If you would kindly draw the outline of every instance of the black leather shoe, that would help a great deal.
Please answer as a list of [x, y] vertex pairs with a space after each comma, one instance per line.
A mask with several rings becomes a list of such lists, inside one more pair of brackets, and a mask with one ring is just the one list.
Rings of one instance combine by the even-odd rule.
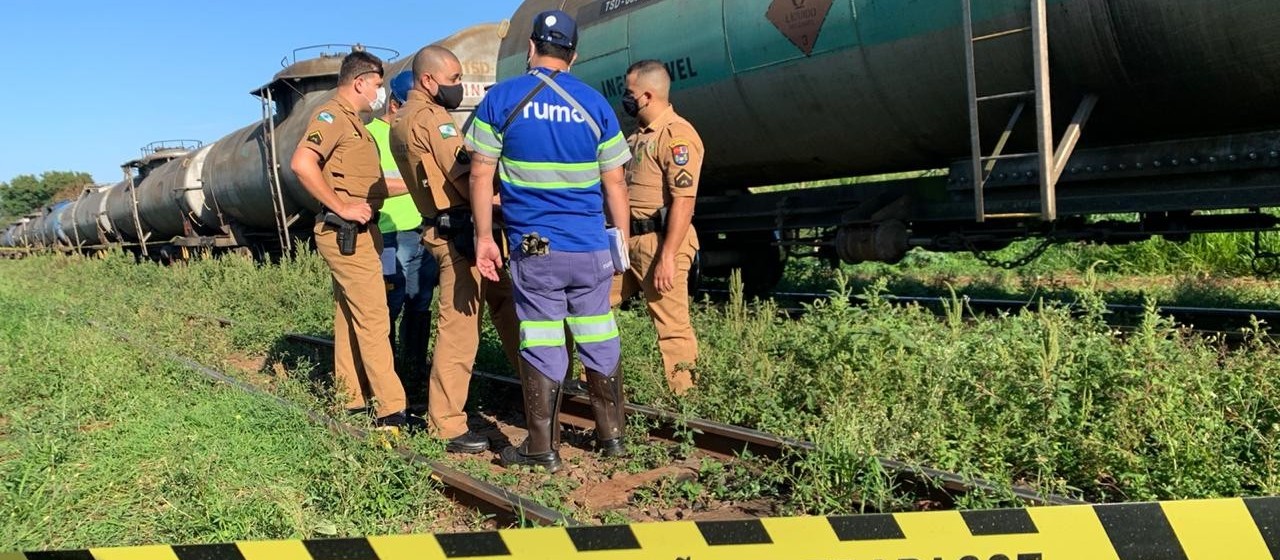
[[612, 458], [625, 456], [626, 452], [622, 437], [617, 438], [597, 441], [597, 452], [603, 457], [608, 458]]
[[486, 437], [473, 431], [468, 432], [449, 440], [446, 446], [446, 451], [452, 453], [479, 454], [489, 449], [489, 442]]
[[561, 469], [562, 463], [559, 453], [555, 450], [546, 453], [530, 454], [524, 453], [527, 443], [520, 446], [510, 446], [502, 450], [499, 454], [499, 463], [504, 467], [521, 466], [542, 467], [549, 473], [554, 473]]
[[579, 379], [573, 378], [575, 379], [567, 379], [563, 382], [562, 386], [564, 394], [579, 396], [584, 396], [588, 394], [588, 388], [586, 383]]

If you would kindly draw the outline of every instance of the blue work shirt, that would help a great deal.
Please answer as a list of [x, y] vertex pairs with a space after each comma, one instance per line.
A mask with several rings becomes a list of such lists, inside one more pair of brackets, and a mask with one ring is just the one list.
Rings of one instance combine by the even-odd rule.
[[[554, 81], [579, 103], [599, 126], [601, 133], [599, 138], [583, 116], [555, 90], [545, 87], [526, 104], [504, 133], [500, 129], [524, 97], [542, 82], [535, 76], [528, 74], [502, 81], [490, 90], [475, 111], [474, 119], [465, 139], [466, 145], [477, 153], [499, 160], [498, 168], [503, 215], [511, 248], [517, 247], [526, 234], [535, 232], [549, 239], [552, 251], [587, 252], [609, 249], [606, 235], [601, 173], [621, 167], [632, 158], [614, 112], [602, 95], [572, 75], [560, 72]], [[535, 71], [550, 76], [551, 70], [538, 67]]]

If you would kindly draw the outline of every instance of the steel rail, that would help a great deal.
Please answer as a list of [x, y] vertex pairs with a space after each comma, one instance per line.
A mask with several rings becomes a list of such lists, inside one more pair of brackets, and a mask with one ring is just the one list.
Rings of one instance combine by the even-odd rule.
[[[581, 522], [528, 498], [471, 476], [441, 462], [433, 460], [411, 450], [393, 445], [393, 451], [405, 461], [430, 468], [433, 477], [446, 487], [455, 501], [465, 504], [477, 504], [512, 516], [517, 520], [531, 520], [543, 526], [583, 526]], [[268, 399], [281, 406], [304, 414], [314, 423], [325, 426], [330, 431], [366, 442], [374, 430], [350, 425], [287, 400], [246, 382], [177, 354], [136, 341], [128, 335], [105, 327], [90, 320], [90, 326], [103, 330], [132, 345], [158, 353], [168, 359], [218, 382], [229, 385], [247, 393]], [[224, 324], [231, 324], [230, 320], [218, 320]]]
[[[1073, 308], [1078, 307], [1075, 303], [1059, 300], [1048, 300], [1044, 301], [962, 297], [954, 298], [943, 296], [908, 296], [882, 295], [879, 299], [896, 304], [942, 305], [955, 301], [969, 307], [991, 310], [1004, 310], [1037, 309], [1057, 304]], [[1202, 318], [1246, 319], [1251, 316], [1271, 324], [1280, 324], [1280, 309], [1234, 308], [1157, 305], [1154, 309], [1155, 313], [1171, 316], [1177, 319]], [[776, 299], [807, 303], [835, 297], [829, 293], [803, 292], [775, 292], [768, 295]], [[1106, 311], [1117, 314], [1133, 314], [1146, 312], [1146, 306], [1137, 304], [1105, 304]], [[702, 294], [727, 295], [730, 291], [723, 289], [701, 289]], [[849, 301], [857, 306], [864, 303], [859, 296], [849, 296]]]
[[[693, 432], [695, 445], [702, 450], [729, 456], [743, 451], [776, 460], [817, 451], [817, 446], [811, 442], [785, 437], [754, 429], [685, 416], [653, 407], [628, 402], [625, 406], [628, 414], [637, 414], [657, 422], [673, 432], [662, 439], [675, 440], [674, 432], [683, 429]], [[1075, 505], [1088, 503], [1071, 497], [1052, 494], [1042, 494], [1028, 487], [1013, 487], [1006, 489], [990, 481], [896, 460], [876, 458], [880, 467], [888, 472], [932, 482], [951, 492], [971, 493], [977, 491], [997, 496], [1010, 492], [1018, 500], [1028, 505]], [[563, 422], [579, 427], [589, 428], [595, 426], [589, 398], [583, 395], [566, 394], [566, 399], [562, 407], [562, 415], [567, 414], [571, 418]], [[303, 334], [287, 334], [287, 339], [307, 345], [333, 347], [333, 339]], [[521, 383], [515, 378], [474, 370], [474, 376], [518, 387]]]

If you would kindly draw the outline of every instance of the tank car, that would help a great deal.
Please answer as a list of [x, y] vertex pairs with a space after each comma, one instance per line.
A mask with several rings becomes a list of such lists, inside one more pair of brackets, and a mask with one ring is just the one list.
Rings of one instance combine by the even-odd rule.
[[111, 185], [98, 185], [87, 188], [83, 194], [78, 198], [72, 211], [70, 222], [72, 229], [71, 236], [76, 247], [96, 246], [105, 244], [107, 240], [105, 236], [110, 231], [108, 227], [104, 227], [107, 195]]
[[[126, 179], [108, 187], [87, 190], [76, 200], [57, 207], [57, 216], [39, 215], [30, 223], [17, 224], [5, 236], [15, 245], [98, 247], [111, 243], [137, 247], [145, 254], [148, 246], [233, 246], [270, 245], [276, 242], [286, 246], [293, 235], [309, 234], [311, 217], [319, 208], [286, 164], [302, 136], [308, 116], [334, 92], [343, 53], [324, 53], [309, 59], [297, 60], [299, 50], [292, 61], [268, 83], [250, 92], [263, 101], [264, 118], [205, 146], [193, 141], [165, 141], [144, 146], [141, 157], [124, 164]], [[458, 54], [463, 66], [466, 97], [454, 118], [462, 124], [495, 78], [499, 24], [474, 25], [438, 42]], [[387, 64], [388, 77], [407, 68], [411, 61], [407, 58]]]
[[[1280, 206], [1276, 169], [1280, 164], [1280, 43], [1273, 30], [1280, 21], [1280, 4], [1271, 0], [971, 0], [933, 0], [882, 2], [843, 0], [527, 0], [516, 10], [499, 55], [499, 78], [525, 72], [531, 19], [543, 9], [564, 9], [580, 22], [580, 47], [573, 73], [618, 102], [627, 65], [646, 58], [664, 61], [673, 76], [673, 102], [698, 129], [708, 149], [696, 220], [701, 229], [715, 234], [705, 256], [726, 264], [750, 265], [760, 242], [854, 260], [896, 260], [913, 245], [949, 251], [994, 248], [1026, 235], [1123, 241], [1158, 234], [1274, 227], [1274, 222], [1258, 214], [1227, 220], [1197, 215], [1204, 210]], [[1002, 138], [1022, 94], [1042, 92], [1051, 145], [1079, 147], [1061, 152], [1056, 191], [1044, 193], [1034, 152], [1059, 155], [1038, 145], [1039, 131], [1025, 123], [1010, 132], [1003, 157], [982, 162], [987, 177], [981, 190], [973, 187], [973, 121], [977, 121], [982, 157]], [[828, 189], [748, 195], [753, 187], [911, 172], [911, 180], [884, 181], [852, 180]], [[1102, 213], [1135, 213], [1138, 223], [1099, 226], [1086, 217]], [[969, 79], [968, 46], [973, 45], [973, 80]], [[1034, 79], [1043, 56], [1044, 83]], [[1033, 102], [1023, 114], [1041, 114]]]

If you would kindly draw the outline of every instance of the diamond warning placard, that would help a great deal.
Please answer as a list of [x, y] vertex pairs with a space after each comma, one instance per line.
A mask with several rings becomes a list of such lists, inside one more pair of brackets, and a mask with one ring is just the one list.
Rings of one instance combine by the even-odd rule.
[[832, 6], [834, 0], [773, 0], [766, 14], [767, 19], [785, 36], [806, 55], [811, 54], [823, 25]]

